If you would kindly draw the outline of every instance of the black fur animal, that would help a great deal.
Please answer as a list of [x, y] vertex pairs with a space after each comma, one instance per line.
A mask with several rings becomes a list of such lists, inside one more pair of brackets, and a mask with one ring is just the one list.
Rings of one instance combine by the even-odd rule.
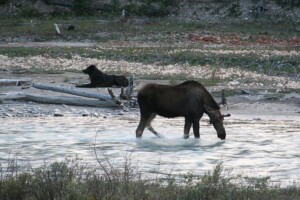
[[75, 87], [87, 88], [104, 87], [110, 87], [114, 86], [119, 87], [124, 87], [128, 86], [128, 82], [129, 83], [126, 77], [122, 76], [113, 75], [109, 75], [102, 72], [94, 65], [91, 65], [82, 71], [86, 74], [89, 75], [89, 76], [91, 83], [87, 84], [79, 85]]
[[184, 138], [188, 138], [191, 126], [193, 125], [193, 129], [195, 138], [200, 138], [199, 125], [199, 121], [205, 112], [209, 116], [210, 120], [217, 132], [218, 136], [222, 140], [226, 138], [226, 133], [223, 124], [223, 120], [225, 116], [221, 114], [219, 106], [203, 85], [195, 81], [187, 81], [176, 86], [171, 86], [155, 84], [149, 84], [143, 87], [139, 92], [137, 98], [140, 109], [140, 121], [136, 131], [136, 137], [141, 137], [146, 126], [147, 128], [157, 136], [159, 137], [159, 134], [155, 131], [151, 125], [151, 122], [157, 114], [164, 117], [172, 118], [181, 116], [185, 118], [184, 133]]

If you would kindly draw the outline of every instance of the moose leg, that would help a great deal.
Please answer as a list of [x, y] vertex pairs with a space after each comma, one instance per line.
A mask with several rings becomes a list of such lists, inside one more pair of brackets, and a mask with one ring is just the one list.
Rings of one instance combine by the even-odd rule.
[[160, 138], [161, 137], [159, 133], [151, 126], [151, 121], [155, 118], [156, 114], [157, 113], [152, 113], [150, 117], [147, 121], [147, 127], [149, 131], [150, 131], [155, 135]]
[[136, 130], [136, 137], [139, 138], [141, 137], [145, 128], [147, 124], [147, 122], [150, 116], [146, 115], [148, 116], [143, 116], [141, 115], [140, 121], [138, 126]]
[[194, 136], [196, 139], [200, 138], [200, 132], [199, 127], [200, 129], [199, 123], [199, 119], [193, 121], [193, 126]]
[[192, 123], [192, 122], [185, 118], [184, 133], [184, 139], [188, 139], [189, 137], [189, 133]]

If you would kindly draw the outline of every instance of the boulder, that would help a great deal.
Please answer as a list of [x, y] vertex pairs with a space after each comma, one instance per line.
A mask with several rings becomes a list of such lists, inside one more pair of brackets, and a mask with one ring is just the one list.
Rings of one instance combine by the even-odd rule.
[[34, 7], [37, 11], [39, 14], [50, 14], [54, 12], [54, 9], [45, 4], [43, 1], [39, 0], [34, 4]]

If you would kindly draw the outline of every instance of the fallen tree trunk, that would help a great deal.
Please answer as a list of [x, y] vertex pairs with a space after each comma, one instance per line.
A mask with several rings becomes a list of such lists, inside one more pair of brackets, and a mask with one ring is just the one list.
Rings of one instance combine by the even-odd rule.
[[97, 93], [92, 93], [80, 90], [73, 89], [60, 87], [51, 86], [37, 83], [32, 83], [32, 87], [39, 89], [45, 90], [49, 90], [59, 92], [75, 95], [80, 96], [91, 98], [99, 99], [105, 101], [109, 101], [114, 102], [114, 101], [110, 95], [101, 94]]
[[83, 106], [104, 107], [112, 108], [113, 107], [118, 107], [118, 106], [115, 102], [111, 101], [104, 101], [91, 99], [87, 99], [78, 97], [71, 97], [51, 96], [52, 97], [45, 96], [28, 94], [20, 93], [7, 93], [9, 94], [0, 95], [0, 100], [17, 100], [30, 101], [39, 103], [56, 104], [63, 104], [70, 105]]

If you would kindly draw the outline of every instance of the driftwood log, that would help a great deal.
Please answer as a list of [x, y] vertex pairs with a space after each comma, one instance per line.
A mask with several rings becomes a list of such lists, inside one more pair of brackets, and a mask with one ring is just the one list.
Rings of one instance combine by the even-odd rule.
[[57, 96], [48, 96], [36, 95], [21, 93], [7, 93], [9, 94], [0, 95], [0, 100], [13, 100], [30, 101], [39, 103], [54, 104], [62, 104], [80, 106], [87, 106], [112, 108], [113, 107], [117, 107], [119, 106], [115, 103], [111, 101], [103, 101], [94, 99], [90, 99], [77, 97]]
[[97, 99], [105, 101], [113, 101], [113, 98], [109, 95], [102, 94], [96, 93], [92, 93], [84, 91], [77, 89], [68, 88], [64, 87], [53, 86], [37, 83], [32, 83], [32, 87], [43, 90], [49, 90], [57, 92], [65, 93], [79, 96], [83, 96], [84, 97]]
[[[19, 100], [36, 102], [40, 103], [57, 104], [61, 104], [81, 106], [107, 107], [121, 107], [126, 108], [127, 105], [135, 105], [131, 99], [131, 95], [133, 84], [127, 88], [126, 93], [126, 98], [122, 98], [122, 96], [116, 97], [111, 89], [108, 90], [109, 95], [84, 91], [81, 89], [76, 89], [63, 87], [53, 86], [37, 83], [32, 83], [32, 87], [37, 89], [54, 91], [57, 92], [65, 93], [73, 95], [81, 96], [82, 97], [62, 96], [51, 96], [30, 94], [20, 93], [14, 93], [0, 94], [0, 100]], [[123, 88], [120, 90], [125, 93]]]

